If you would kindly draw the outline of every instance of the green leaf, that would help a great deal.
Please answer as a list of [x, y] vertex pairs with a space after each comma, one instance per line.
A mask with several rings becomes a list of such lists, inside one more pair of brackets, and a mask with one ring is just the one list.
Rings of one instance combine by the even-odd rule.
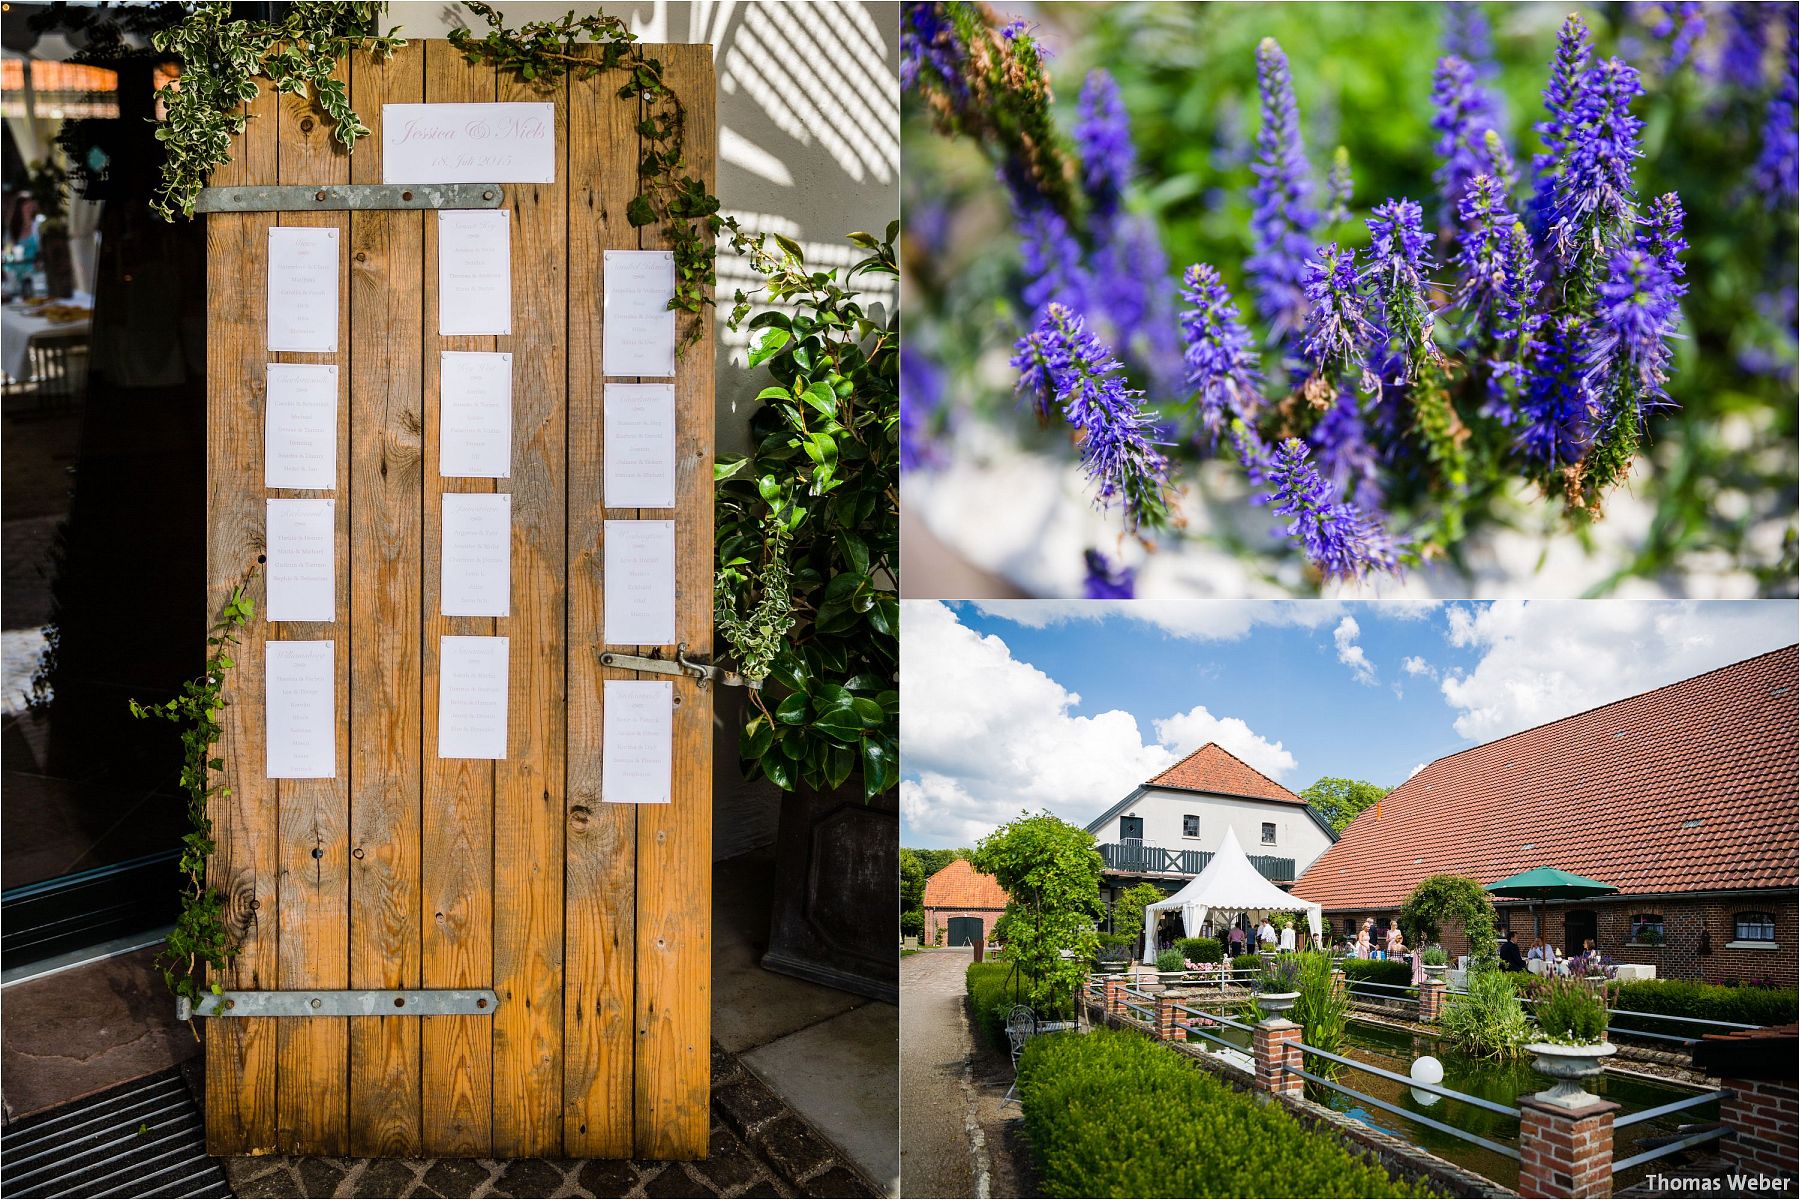
[[886, 715], [881, 705], [875, 701], [867, 698], [857, 697], [852, 700], [852, 707], [856, 716], [864, 727], [872, 729], [880, 727], [886, 719]]
[[861, 745], [861, 754], [864, 779], [865, 797], [872, 798], [887, 789], [888, 775], [892, 765], [891, 751], [881, 742], [872, 737], [864, 739]]
[[773, 728], [766, 718], [759, 715], [746, 724], [740, 736], [740, 757], [753, 760], [763, 758], [773, 741]]
[[740, 456], [733, 458], [721, 459], [715, 462], [714, 473], [715, 483], [731, 478], [736, 475], [746, 467], [749, 461], [747, 457]]
[[853, 708], [837, 708], [821, 714], [813, 723], [812, 727], [839, 741], [853, 743], [861, 737], [863, 732], [863, 725]]
[[657, 219], [657, 215], [648, 196], [640, 194], [632, 198], [627, 204], [626, 213], [628, 221], [632, 227], [641, 227], [653, 224]]
[[792, 335], [788, 330], [776, 328], [767, 328], [758, 333], [751, 343], [747, 361], [748, 366], [753, 368], [760, 365], [781, 351], [790, 342]]

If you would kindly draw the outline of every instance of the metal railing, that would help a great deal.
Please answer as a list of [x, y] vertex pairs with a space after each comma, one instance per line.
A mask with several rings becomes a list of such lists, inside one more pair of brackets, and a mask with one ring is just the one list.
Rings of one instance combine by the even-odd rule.
[[1186, 1005], [1174, 1005], [1174, 1010], [1178, 1013], [1197, 1018], [1202, 1024], [1177, 1019], [1174, 1023], [1175, 1028], [1214, 1043], [1224, 1048], [1243, 1054], [1251, 1054], [1250, 1050], [1210, 1031], [1205, 1025], [1219, 1025], [1239, 1030], [1254, 1036], [1252, 1026], [1221, 1015]]
[[[1352, 983], [1346, 979], [1346, 991], [1353, 996], [1361, 996], [1366, 999], [1388, 1001], [1418, 1002], [1417, 988], [1411, 985], [1391, 985], [1368, 980], [1359, 980]], [[1360, 989], [1365, 988], [1375, 988], [1402, 994], [1397, 996], [1376, 995]]]
[[[1612, 1023], [1611, 1018], [1616, 1016], [1674, 1022], [1735, 1030], [1755, 1030], [1765, 1026], [1720, 1021], [1680, 1015], [1608, 1008], [1608, 1033], [1616, 1033], [1685, 1045], [1696, 1045], [1701, 1038], [1622, 1027]], [[1467, 996], [1467, 989], [1449, 989], [1445, 994], [1450, 997]], [[1531, 1006], [1539, 1003], [1534, 997], [1519, 996], [1521, 1004]]]
[[[1513, 1159], [1521, 1159], [1521, 1151], [1431, 1118], [1347, 1086], [1325, 1076], [1294, 1067], [1284, 1062], [1282, 1068], [1284, 1073], [1296, 1075], [1359, 1101]], [[1442, 1097], [1459, 1101], [1516, 1119], [1520, 1117], [1521, 1110], [1438, 1085], [1426, 1083], [1301, 1043], [1295, 1043], [1302, 1052]]]
[[1126, 999], [1123, 1003], [1123, 1007], [1139, 1016], [1144, 1020], [1154, 1026], [1156, 1024], [1155, 1001], [1154, 996], [1146, 991], [1126, 984], [1120, 990], [1126, 997], [1134, 997], [1145, 1002], [1148, 1006], [1133, 1003], [1131, 999]]
[[[1726, 1136], [1731, 1130], [1721, 1125], [1679, 1138], [1622, 1160], [1614, 1159], [1613, 1170], [1615, 1175], [1644, 1164]], [[1731, 1097], [1735, 1094], [1731, 1089], [1719, 1089], [1641, 1111], [1615, 1119], [1613, 1126], [1615, 1134], [1620, 1129]]]

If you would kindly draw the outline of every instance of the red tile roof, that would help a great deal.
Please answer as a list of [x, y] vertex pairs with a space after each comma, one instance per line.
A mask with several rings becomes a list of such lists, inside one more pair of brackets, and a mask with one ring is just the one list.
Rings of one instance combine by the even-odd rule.
[[1305, 801], [1288, 789], [1265, 776], [1215, 743], [1208, 743], [1147, 782], [1144, 786], [1277, 801], [1303, 805]]
[[1293, 893], [1331, 908], [1394, 908], [1425, 877], [1442, 871], [1470, 875], [1485, 885], [1537, 866], [1551, 866], [1616, 885], [1623, 894], [1794, 887], [1797, 879], [1797, 747], [1797, 648], [1792, 646], [1441, 758], [1416, 773], [1381, 802], [1381, 815], [1366, 809], [1294, 885]]
[[977, 871], [967, 860], [958, 857], [926, 881], [922, 904], [922, 908], [955, 909], [1003, 909], [1009, 900], [1007, 894], [994, 877]]

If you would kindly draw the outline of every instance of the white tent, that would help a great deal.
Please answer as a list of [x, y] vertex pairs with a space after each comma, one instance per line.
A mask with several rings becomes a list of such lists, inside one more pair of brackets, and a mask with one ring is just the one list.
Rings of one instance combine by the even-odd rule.
[[1217, 911], [1233, 916], [1244, 912], [1256, 921], [1269, 912], [1304, 912], [1315, 942], [1320, 938], [1322, 906], [1291, 895], [1266, 879], [1249, 862], [1232, 829], [1228, 826], [1223, 841], [1204, 870], [1174, 895], [1146, 907], [1144, 963], [1154, 962], [1156, 920], [1151, 914], [1166, 911], [1180, 911], [1186, 936], [1198, 936], [1210, 912]]

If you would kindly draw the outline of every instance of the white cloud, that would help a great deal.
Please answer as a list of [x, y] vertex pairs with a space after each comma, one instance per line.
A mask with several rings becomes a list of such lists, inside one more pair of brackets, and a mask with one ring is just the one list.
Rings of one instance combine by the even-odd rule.
[[1033, 665], [1015, 659], [1004, 639], [967, 628], [947, 605], [934, 601], [905, 601], [901, 645], [901, 807], [909, 845], [967, 845], [1024, 810], [1046, 810], [1083, 825], [1137, 786], [1207, 740], [1214, 740], [1273, 777], [1295, 770], [1295, 758], [1281, 746], [1263, 739], [1238, 718], [1213, 715], [1203, 706], [1154, 722], [1157, 741], [1147, 743], [1133, 715], [1116, 709], [1085, 717], [1074, 712], [1080, 698]]
[[1344, 610], [1344, 604], [1332, 601], [1198, 601], [978, 600], [970, 602], [982, 613], [1031, 628], [1041, 628], [1073, 622], [1124, 618], [1157, 627], [1171, 636], [1198, 641], [1228, 641], [1243, 638], [1254, 626], [1320, 628]]
[[1214, 742], [1266, 775], [1278, 780], [1297, 768], [1297, 759], [1278, 741], [1272, 742], [1257, 734], [1239, 717], [1215, 717], [1204, 705], [1198, 705], [1187, 712], [1154, 721], [1158, 740], [1177, 757], [1183, 757], [1209, 742]]
[[1440, 687], [1450, 706], [1458, 711], [1456, 732], [1473, 741], [1486, 741], [1683, 679], [1795, 642], [1795, 608], [1788, 602], [1512, 601], [1499, 601], [1479, 610], [1455, 605], [1448, 610], [1447, 625], [1452, 645], [1480, 650], [1482, 657], [1472, 669], [1446, 672]]
[[1438, 678], [1438, 672], [1429, 662], [1422, 657], [1414, 655], [1406, 657], [1402, 664], [1403, 671], [1409, 676], [1421, 676], [1434, 679]]
[[1376, 683], [1376, 674], [1374, 666], [1356, 640], [1360, 635], [1360, 627], [1354, 617], [1345, 615], [1333, 631], [1333, 635], [1339, 661], [1350, 667], [1353, 675], [1359, 683], [1372, 686]]
[[1409, 779], [1424, 769], [1426, 764], [1421, 762], [1416, 764], [1408, 773], [1407, 778]]

